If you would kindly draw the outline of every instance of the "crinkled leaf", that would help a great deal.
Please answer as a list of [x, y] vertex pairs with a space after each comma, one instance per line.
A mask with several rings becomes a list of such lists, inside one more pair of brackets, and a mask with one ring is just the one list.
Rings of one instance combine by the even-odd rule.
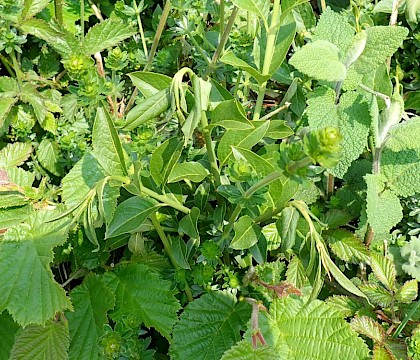
[[183, 163], [176, 163], [172, 169], [171, 173], [169, 175], [168, 179], [168, 183], [179, 182], [177, 181], [186, 180], [194, 182], [200, 182], [210, 173], [201, 163], [197, 162], [185, 162]]
[[39, 145], [37, 149], [37, 156], [38, 160], [43, 167], [54, 175], [59, 176], [63, 173], [63, 169], [59, 161], [61, 156], [59, 147], [57, 143], [52, 141], [48, 139], [43, 139]]
[[122, 20], [118, 18], [108, 18], [90, 28], [83, 40], [83, 45], [82, 43], [83, 50], [86, 55], [92, 55], [105, 49], [115, 46], [123, 40], [135, 34], [137, 31]]
[[368, 251], [364, 245], [352, 232], [341, 229], [325, 232], [326, 240], [330, 247], [333, 253], [342, 260], [346, 262], [350, 262], [356, 264], [360, 263], [362, 261], [366, 262], [368, 258]]
[[351, 320], [351, 328], [355, 331], [374, 340], [377, 343], [382, 344], [387, 336], [383, 327], [377, 322], [373, 319], [367, 316], [357, 316]]
[[21, 16], [24, 19], [30, 18], [34, 16], [43, 10], [50, 2], [50, 0], [25, 0], [24, 3], [24, 7]]
[[292, 56], [289, 62], [292, 65], [300, 71], [308, 76], [318, 80], [333, 81], [342, 81], [345, 79], [347, 72], [345, 65], [340, 60], [340, 51], [338, 47], [327, 41], [321, 40], [315, 41], [305, 45]]
[[32, 151], [32, 144], [28, 143], [15, 142], [7, 144], [4, 148], [0, 150], [0, 168], [7, 168], [21, 165], [28, 159]]
[[386, 147], [395, 152], [407, 150], [412, 149], [420, 149], [420, 144], [417, 140], [420, 136], [420, 117], [416, 117], [404, 122], [399, 124], [393, 127], [389, 132], [389, 137], [386, 141]]
[[217, 360], [221, 358], [224, 352], [236, 343], [241, 337], [240, 332], [244, 330], [246, 324], [250, 317], [250, 309], [249, 305], [243, 302], [237, 303], [236, 299], [233, 295], [226, 292], [217, 291], [208, 293], [188, 304], [174, 328], [172, 342], [170, 348], [171, 359], [176, 360], [192, 359], [199, 360]]
[[14, 225], [16, 225], [24, 221], [30, 216], [33, 208], [29, 205], [28, 206], [16, 207], [8, 209], [0, 209], [0, 231]]
[[1, 94], [0, 97], [0, 128], [2, 127], [6, 118], [13, 106], [18, 100], [19, 99], [18, 97], [12, 98], [1, 98]]
[[104, 331], [103, 326], [108, 323], [107, 312], [113, 308], [115, 304], [115, 297], [111, 289], [106, 286], [103, 280], [99, 275], [91, 274], [84, 279], [83, 283], [72, 290], [70, 294], [74, 308], [74, 312], [67, 312], [66, 317], [69, 323], [70, 339], [70, 347], [69, 356], [71, 360], [85, 360], [83, 359], [95, 360], [99, 358], [98, 340], [103, 335]]
[[224, 354], [221, 360], [274, 360], [272, 359], [280, 360], [284, 359], [279, 351], [269, 346], [261, 346], [255, 347], [247, 340], [243, 340], [226, 352]]
[[343, 317], [351, 317], [355, 315], [360, 309], [364, 307], [364, 304], [357, 299], [342, 295], [334, 295], [326, 299], [326, 303], [330, 305], [336, 309], [341, 313]]
[[368, 284], [364, 285], [360, 285], [360, 289], [365, 293], [369, 300], [372, 304], [377, 305], [384, 307], [389, 307], [393, 300], [392, 294], [386, 289], [382, 286], [374, 284]]
[[113, 272], [109, 272], [104, 275], [105, 280], [108, 286], [114, 291], [116, 298], [116, 303], [115, 307], [110, 313], [111, 318], [115, 321], [120, 321], [124, 316], [133, 315], [143, 322], [146, 327], [153, 327], [168, 339], [173, 326], [177, 320], [177, 313], [180, 308], [180, 304], [173, 294], [171, 282], [162, 279], [146, 265], [140, 264], [126, 264], [117, 267]]
[[418, 294], [418, 281], [414, 279], [412, 280], [406, 281], [398, 290], [395, 295], [395, 297], [396, 301], [404, 303], [410, 303], [416, 299]]
[[282, 210], [280, 219], [276, 220], [276, 225], [281, 237], [281, 251], [285, 252], [293, 248], [295, 244], [296, 236], [296, 230], [298, 221], [300, 216], [298, 210], [292, 206], [288, 206]]
[[292, 258], [292, 259], [289, 263], [286, 273], [286, 280], [290, 283], [294, 284], [297, 288], [301, 288], [307, 284], [308, 280], [305, 269], [299, 257], [296, 256]]
[[169, 139], [168, 139], [159, 146], [153, 153], [150, 160], [150, 173], [153, 179], [158, 185], [162, 185], [166, 184], [171, 173], [180, 156], [183, 147], [183, 143], [178, 138], [174, 137]]
[[370, 265], [374, 274], [379, 281], [384, 284], [387, 289], [392, 291], [395, 287], [396, 277], [396, 271], [395, 266], [391, 260], [387, 257], [380, 254], [375, 253], [371, 255], [371, 260]]
[[147, 218], [158, 209], [161, 205], [157, 204], [157, 202], [152, 199], [144, 197], [134, 196], [119, 204], [115, 212], [114, 216], [107, 229], [106, 234], [106, 238], [114, 237], [123, 234], [136, 232]]

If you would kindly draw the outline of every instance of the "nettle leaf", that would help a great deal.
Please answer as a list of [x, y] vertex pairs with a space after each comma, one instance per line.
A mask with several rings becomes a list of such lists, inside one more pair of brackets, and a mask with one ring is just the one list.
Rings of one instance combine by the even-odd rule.
[[378, 66], [385, 62], [387, 58], [392, 56], [403, 43], [408, 34], [408, 29], [400, 26], [374, 26], [366, 29], [367, 35], [367, 41], [363, 52], [353, 65], [356, 71], [361, 74], [367, 74], [375, 71]]
[[128, 233], [133, 233], [137, 231], [148, 217], [150, 215], [157, 211], [160, 206], [155, 200], [138, 196], [134, 196], [119, 204], [115, 211], [114, 216], [107, 229], [106, 234], [106, 238], [109, 238]]
[[58, 312], [71, 308], [71, 304], [65, 292], [54, 279], [49, 265], [53, 258], [52, 248], [61, 245], [67, 240], [67, 229], [62, 221], [57, 221], [45, 224], [45, 213], [38, 213], [36, 217], [28, 219], [31, 223], [19, 225], [7, 231], [4, 239], [0, 243], [0, 309], [7, 309], [17, 323], [23, 326], [31, 324], [44, 324]]
[[0, 127], [3, 127], [4, 123], [4, 121], [12, 108], [14, 105], [19, 99], [18, 97], [10, 98], [1, 98], [1, 95], [0, 97]]
[[[345, 321], [339, 311], [319, 300], [315, 300], [307, 304], [302, 298], [286, 297], [287, 298], [276, 299], [271, 303], [269, 312], [259, 312], [259, 327], [268, 345], [276, 348], [279, 354], [283, 355], [284, 359], [293, 360], [316, 360], [320, 359], [327, 360], [343, 359], [358, 360], [368, 358], [369, 350], [363, 340], [351, 329], [349, 324]], [[247, 337], [248, 342], [249, 331]]]
[[301, 288], [307, 284], [308, 283], [308, 279], [306, 273], [306, 271], [299, 257], [296, 256], [292, 258], [292, 259], [289, 263], [286, 273], [286, 279], [288, 283], [294, 284], [297, 288]]
[[396, 277], [396, 270], [394, 265], [392, 261], [387, 257], [380, 254], [375, 253], [371, 255], [371, 260], [370, 265], [374, 274], [379, 281], [384, 284], [387, 289], [393, 291], [395, 287]]
[[367, 185], [367, 205], [366, 209], [368, 220], [373, 230], [377, 235], [382, 234], [387, 234], [391, 229], [393, 227], [400, 222], [403, 217], [402, 208], [398, 197], [391, 191], [385, 188], [385, 181], [384, 176], [368, 174], [365, 178]]
[[124, 152], [119, 137], [112, 120], [107, 110], [102, 106], [100, 106], [97, 111], [92, 133], [92, 138], [93, 154], [106, 172], [111, 175], [123, 175], [127, 176], [127, 171], [124, 156]]
[[63, 169], [59, 162], [60, 157], [60, 149], [57, 143], [52, 141], [48, 139], [43, 139], [39, 145], [37, 149], [37, 158], [40, 163], [43, 167], [54, 175], [59, 176], [63, 173]]
[[133, 83], [139, 90], [145, 98], [147, 98], [159, 92], [159, 91], [167, 89], [171, 85], [172, 79], [168, 76], [163, 74], [148, 72], [140, 71], [127, 74], [130, 78]]
[[347, 296], [341, 295], [334, 295], [326, 299], [326, 303], [338, 310], [342, 315], [344, 317], [351, 317], [355, 315], [358, 311], [364, 307], [364, 304], [358, 300]]
[[185, 162], [183, 163], [176, 163], [173, 168], [168, 178], [168, 183], [179, 182], [177, 181], [186, 180], [194, 182], [200, 182], [209, 175], [209, 171], [199, 162]]
[[386, 289], [382, 286], [373, 284], [367, 284], [365, 285], [360, 285], [359, 287], [368, 298], [371, 303], [375, 305], [378, 305], [384, 307], [389, 307], [393, 300], [393, 297], [391, 293]]
[[369, 259], [367, 250], [363, 242], [355, 236], [352, 232], [342, 229], [338, 229], [334, 230], [325, 232], [326, 237], [325, 238], [327, 242], [333, 253], [343, 261], [348, 262], [355, 264], [359, 264], [361, 261], [365, 262]]
[[86, 55], [92, 55], [105, 49], [115, 46], [119, 43], [132, 35], [136, 34], [136, 30], [119, 18], [108, 18], [90, 28], [83, 40], [83, 45], [82, 43], [83, 50]]
[[339, 48], [342, 56], [344, 56], [352, 42], [355, 33], [352, 27], [349, 23], [347, 17], [334, 11], [328, 6], [325, 11], [323, 11], [319, 19], [313, 35], [313, 40], [324, 40], [329, 42], [333, 44]]
[[168, 178], [178, 160], [179, 160], [182, 150], [183, 146], [183, 142], [174, 136], [173, 138], [168, 139], [159, 146], [153, 153], [150, 160], [150, 173], [154, 181], [159, 185], [164, 185], [168, 180]]
[[146, 98], [140, 102], [128, 112], [124, 126], [124, 130], [132, 130], [141, 125], [156, 118], [168, 109], [171, 105], [171, 100], [169, 87], [158, 92], [151, 96]]
[[49, 0], [25, 0], [24, 5], [23, 12], [22, 10], [21, 18], [25, 19], [30, 18], [34, 16], [43, 10], [50, 2]]
[[29, 359], [33, 360], [56, 359], [60, 359], [64, 360], [68, 359], [69, 339], [69, 332], [67, 324], [61, 321], [55, 321], [51, 320], [43, 326], [37, 325], [31, 325], [17, 332], [15, 336], [15, 342], [11, 352], [10, 360], [24, 360]]
[[66, 312], [66, 318], [68, 319], [70, 336], [70, 347], [69, 356], [71, 360], [82, 360], [87, 359], [94, 360], [99, 359], [99, 353], [98, 340], [104, 333], [103, 326], [108, 323], [107, 312], [113, 308], [115, 304], [115, 297], [111, 289], [106, 286], [102, 278], [96, 274], [92, 274], [85, 277], [82, 284], [73, 289], [70, 294], [74, 308], [74, 312]]
[[0, 337], [1, 341], [0, 354], [0, 359], [5, 360], [10, 358], [10, 352], [13, 346], [15, 339], [15, 333], [19, 330], [19, 326], [15, 323], [10, 315], [5, 311], [0, 314]]
[[33, 209], [31, 205], [26, 205], [28, 206], [17, 207], [5, 209], [0, 209], [0, 230], [3, 230], [20, 223], [27, 219], [32, 213]]
[[7, 144], [4, 148], [0, 150], [0, 168], [7, 168], [22, 165], [29, 157], [32, 151], [32, 145], [29, 143], [24, 143], [16, 142]]
[[406, 282], [399, 288], [395, 295], [395, 297], [396, 301], [404, 303], [410, 303], [416, 299], [418, 294], [418, 281], [414, 279]]
[[291, 56], [289, 63], [307, 76], [320, 80], [331, 81], [335, 82], [344, 80], [347, 74], [347, 70], [344, 64], [340, 60], [340, 49], [330, 42], [322, 40], [317, 40], [305, 45]]
[[355, 331], [374, 340], [377, 343], [382, 344], [385, 340], [387, 336], [383, 327], [377, 322], [373, 319], [367, 316], [357, 316], [351, 320], [351, 328]]
[[269, 346], [262, 346], [254, 347], [250, 342], [246, 341], [245, 342], [241, 342], [234, 346], [226, 352], [224, 354], [221, 360], [271, 360], [275, 359], [280, 360], [284, 358], [280, 354], [277, 350]]
[[230, 247], [236, 250], [244, 250], [250, 248], [257, 243], [259, 238], [261, 234], [261, 230], [259, 226], [255, 224], [251, 217], [245, 215], [240, 218], [234, 223], [234, 227], [235, 235], [230, 244]]
[[208, 293], [188, 304], [174, 328], [172, 341], [169, 352], [173, 360], [195, 359], [196, 360], [217, 360], [221, 358], [224, 352], [236, 343], [241, 337], [240, 332], [244, 330], [245, 326], [251, 315], [250, 306], [246, 303], [242, 302], [238, 303], [234, 295], [226, 292], [217, 291]]
[[393, 127], [389, 132], [389, 136], [385, 143], [387, 148], [395, 152], [407, 150], [412, 149], [420, 149], [420, 142], [416, 140], [420, 138], [420, 117], [416, 117], [409, 120], [399, 124]]
[[119, 321], [126, 316], [134, 316], [143, 322], [146, 327], [153, 327], [168, 339], [173, 326], [177, 320], [177, 313], [180, 308], [180, 304], [173, 294], [171, 281], [161, 279], [158, 275], [147, 266], [142, 264], [126, 264], [116, 267], [113, 272], [109, 272], [104, 275], [105, 282], [114, 291], [116, 298], [116, 303], [115, 307], [110, 313], [110, 317], [115, 321]]
[[387, 182], [387, 187], [393, 191], [396, 195], [404, 197], [411, 196], [420, 191], [418, 185], [420, 181], [420, 150], [408, 149], [396, 152], [388, 149], [384, 149], [381, 158], [381, 171], [386, 178]]

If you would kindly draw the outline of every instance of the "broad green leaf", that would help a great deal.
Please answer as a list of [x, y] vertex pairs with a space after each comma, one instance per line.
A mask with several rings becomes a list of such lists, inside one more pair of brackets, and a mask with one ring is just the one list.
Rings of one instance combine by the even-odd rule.
[[49, 320], [44, 326], [36, 325], [31, 325], [17, 332], [15, 336], [15, 342], [11, 352], [10, 360], [25, 360], [29, 359], [34, 360], [57, 359], [64, 360], [68, 359], [69, 339], [69, 332], [67, 324], [61, 321]]
[[245, 71], [251, 75], [259, 84], [266, 82], [270, 77], [270, 75], [265, 74], [261, 74], [258, 70], [253, 67], [246, 62], [237, 57], [232, 51], [227, 51], [220, 59], [220, 61], [224, 63], [240, 69]]
[[282, 240], [277, 229], [276, 224], [277, 223], [270, 223], [261, 229], [262, 233], [266, 239], [267, 241], [267, 247], [269, 251], [277, 250], [280, 246]]
[[274, 172], [275, 170], [272, 164], [254, 152], [250, 150], [246, 149], [240, 147], [232, 146], [232, 152], [236, 160], [239, 161], [245, 159], [257, 174], [264, 176], [266, 176]]
[[0, 360], [10, 360], [10, 352], [13, 346], [15, 339], [15, 333], [18, 331], [19, 327], [13, 320], [11, 316], [6, 312], [0, 313], [0, 337], [1, 341], [0, 352]]
[[398, 290], [395, 295], [396, 302], [397, 301], [403, 303], [410, 303], [416, 299], [418, 294], [418, 281], [414, 279], [412, 280], [406, 281]]
[[185, 242], [178, 236], [174, 237], [169, 237], [169, 239], [171, 243], [172, 253], [177, 265], [181, 268], [184, 269], [191, 269], [190, 264], [189, 266], [188, 259], [187, 248]]
[[342, 81], [345, 79], [347, 72], [345, 65], [340, 60], [340, 51], [338, 47], [324, 40], [318, 40], [313, 42], [312, 42], [305, 45], [292, 56], [289, 63], [303, 73], [318, 80], [333, 81], [333, 82]]
[[108, 18], [90, 28], [83, 40], [82, 46], [83, 50], [86, 55], [92, 55], [105, 49], [115, 46], [119, 43], [132, 35], [136, 34], [136, 30], [119, 18]]
[[255, 129], [247, 130], [227, 131], [223, 136], [219, 143], [217, 151], [221, 167], [232, 157], [233, 147], [238, 147], [246, 149], [249, 149], [260, 141], [264, 136], [269, 126], [269, 122], [265, 121], [260, 122], [253, 122]]
[[0, 168], [7, 168], [22, 165], [29, 157], [32, 151], [32, 145], [29, 143], [24, 143], [16, 142], [7, 144], [7, 146], [0, 150]]
[[253, 127], [251, 121], [247, 120], [245, 112], [240, 102], [234, 99], [230, 99], [219, 103], [211, 113], [211, 122], [210, 126], [211, 128], [214, 124], [218, 124], [224, 120], [229, 120], [238, 122], [239, 130], [244, 126]]
[[128, 175], [125, 162], [124, 153], [119, 137], [112, 120], [107, 110], [101, 105], [97, 110], [96, 116], [92, 132], [92, 138], [93, 154], [105, 171], [110, 175]]
[[259, 345], [255, 348], [248, 340], [243, 340], [224, 353], [221, 360], [274, 360], [272, 359], [280, 360], [284, 359], [279, 351], [269, 346], [265, 346]]
[[1, 98], [1, 95], [0, 97], [0, 127], [3, 127], [4, 121], [7, 116], [15, 103], [17, 102], [19, 98], [18, 97], [12, 98]]
[[80, 52], [80, 45], [76, 38], [70, 33], [58, 24], [59, 23], [54, 22], [48, 23], [43, 20], [33, 18], [35, 19], [29, 19], [22, 21], [19, 25], [20, 29], [27, 33], [31, 34], [45, 41], [53, 48], [62, 55], [67, 56], [71, 54], [76, 54]]
[[420, 191], [418, 185], [420, 181], [420, 150], [407, 149], [397, 152], [388, 149], [384, 149], [381, 158], [381, 171], [386, 178], [387, 187], [396, 195], [404, 197], [411, 196]]
[[375, 26], [367, 28], [367, 40], [365, 48], [363, 52], [353, 66], [356, 71], [361, 74], [367, 74], [374, 71], [380, 65], [385, 62], [387, 58], [392, 56], [403, 43], [408, 33], [408, 29], [398, 26]]
[[261, 234], [261, 230], [258, 225], [254, 224], [253, 220], [247, 215], [240, 217], [234, 224], [235, 235], [230, 244], [230, 247], [236, 250], [244, 250], [250, 248], [257, 243], [259, 238]]
[[167, 89], [170, 86], [172, 79], [166, 75], [150, 72], [139, 71], [127, 74], [130, 78], [133, 83], [139, 90], [145, 98], [147, 98], [159, 92], [159, 91]]
[[60, 165], [59, 160], [61, 156], [59, 147], [57, 143], [52, 141], [48, 139], [43, 139], [39, 145], [37, 149], [37, 158], [40, 163], [43, 167], [54, 175], [59, 176], [62, 174], [63, 170], [62, 166]]
[[200, 213], [199, 209], [195, 207], [193, 207], [189, 213], [180, 220], [179, 225], [179, 230], [184, 233], [188, 235], [190, 238], [195, 239], [199, 239], [199, 235], [197, 225]]
[[360, 287], [360, 288], [367, 297], [372, 304], [377, 305], [383, 307], [389, 307], [393, 301], [393, 297], [391, 293], [386, 289], [383, 286], [374, 284], [369, 284], [363, 285], [363, 283]]
[[409, 119], [411, 120], [395, 125], [389, 132], [389, 136], [385, 144], [386, 147], [394, 152], [402, 151], [412, 149], [420, 149], [420, 144], [417, 140], [420, 136], [420, 117], [416, 117]]
[[209, 175], [209, 171], [200, 163], [196, 162], [186, 162], [182, 163], [176, 163], [172, 169], [171, 173], [169, 175], [168, 179], [168, 183], [179, 182], [177, 181], [186, 180], [194, 182], [200, 182]]
[[388, 290], [392, 291], [395, 289], [396, 275], [396, 270], [394, 265], [392, 261], [388, 257], [375, 253], [371, 254], [371, 260], [370, 265], [375, 276]]
[[157, 202], [152, 199], [136, 196], [134, 196], [119, 204], [115, 212], [114, 216], [107, 229], [106, 234], [106, 238], [114, 237], [123, 234], [136, 232], [146, 219], [161, 206]]
[[108, 323], [107, 312], [113, 308], [115, 304], [115, 296], [111, 290], [105, 284], [102, 278], [96, 274], [91, 274], [84, 279], [82, 284], [73, 289], [70, 294], [74, 308], [74, 312], [66, 312], [66, 317], [69, 323], [70, 339], [70, 347], [69, 356], [70, 360], [85, 360], [83, 359], [95, 360], [99, 359], [99, 353], [98, 340], [104, 333], [103, 326]]
[[339, 48], [341, 53], [342, 60], [352, 42], [355, 33], [352, 27], [349, 23], [347, 18], [344, 14], [340, 14], [334, 11], [329, 7], [324, 11], [323, 11], [320, 17], [314, 32], [313, 40], [324, 40], [329, 42], [333, 44]]
[[268, 16], [270, 8], [270, 4], [268, 0], [232, 0], [232, 3], [239, 8], [243, 10], [248, 11], [258, 16], [263, 22], [266, 28], [268, 29]]
[[311, 130], [316, 130], [321, 129], [327, 127], [339, 127], [339, 117], [337, 109], [335, 102], [336, 95], [334, 90], [328, 87], [324, 86], [320, 86], [316, 87], [312, 94], [308, 98], [307, 102], [308, 106], [307, 107], [306, 112], [308, 116], [308, 120]]
[[383, 234], [387, 234], [391, 229], [393, 227], [399, 223], [403, 217], [402, 208], [398, 197], [391, 191], [385, 188], [385, 177], [378, 175], [367, 174], [365, 178], [367, 185], [367, 199], [366, 197], [367, 204], [366, 208], [368, 221], [372, 227], [373, 231], [378, 235]]
[[297, 288], [301, 288], [307, 284], [308, 280], [305, 269], [299, 257], [296, 256], [292, 258], [292, 259], [289, 263], [286, 273], [286, 280], [290, 283], [294, 284]]
[[29, 204], [28, 206], [16, 207], [8, 209], [0, 209], [0, 230], [8, 229], [7, 228], [20, 223], [27, 219], [31, 214], [32, 208]]
[[148, 97], [140, 102], [128, 112], [124, 126], [124, 130], [132, 130], [141, 125], [156, 118], [169, 108], [171, 104], [169, 88], [166, 88], [149, 97]]
[[351, 328], [355, 331], [374, 340], [377, 343], [382, 344], [385, 340], [387, 336], [383, 327], [377, 322], [373, 319], [367, 316], [357, 316], [351, 320]]
[[279, 120], [272, 120], [271, 119], [269, 128], [265, 136], [277, 140], [286, 138], [294, 134], [293, 130], [288, 126], [285, 123], [285, 121]]
[[145, 326], [154, 328], [167, 338], [169, 338], [172, 331], [173, 326], [177, 320], [177, 313], [180, 308], [180, 304], [173, 294], [172, 285], [171, 281], [163, 280], [153, 271], [147, 266], [142, 264], [125, 264], [117, 267], [113, 272], [109, 272], [104, 275], [105, 280], [108, 286], [114, 291], [116, 298], [116, 303], [115, 307], [110, 313], [110, 317], [115, 321], [119, 321], [125, 316], [134, 316], [143, 322]]
[[178, 360], [192, 359], [197, 360], [218, 360], [222, 357], [223, 353], [236, 343], [241, 337], [240, 332], [244, 330], [246, 324], [250, 317], [250, 309], [249, 305], [243, 302], [238, 303], [234, 295], [226, 292], [217, 291], [208, 293], [195, 300], [187, 305], [173, 331], [173, 336], [169, 351], [172, 360]]
[[159, 185], [164, 185], [167, 181], [179, 158], [183, 147], [183, 144], [178, 138], [175, 137], [168, 139], [159, 146], [153, 153], [150, 160], [150, 173], [154, 181]]
[[0, 309], [6, 309], [21, 326], [32, 324], [44, 324], [59, 311], [71, 308], [71, 304], [65, 292], [55, 280], [49, 266], [53, 259], [52, 249], [56, 246], [62, 245], [67, 239], [67, 230], [62, 221], [46, 223], [44, 217], [49, 213], [39, 213], [37, 217], [28, 218], [29, 224], [25, 224], [9, 229], [0, 245]]
[[259, 326], [262, 334], [269, 345], [279, 350], [284, 359], [291, 360], [331, 360], [342, 359], [353, 360], [368, 359], [369, 349], [361, 338], [351, 329], [349, 324], [343, 319], [339, 311], [319, 300], [315, 300], [307, 304], [302, 298], [286, 297], [280, 299], [276, 299], [271, 303], [269, 313], [259, 312]]
[[24, 3], [24, 8], [21, 15], [21, 18], [26, 19], [30, 18], [34, 16], [43, 10], [50, 2], [50, 0], [25, 0]]
[[334, 254], [339, 258], [344, 261], [348, 263], [358, 264], [361, 262], [366, 262], [368, 259], [368, 252], [365, 246], [352, 232], [342, 229], [338, 229], [325, 232], [325, 238], [329, 246]]
[[281, 217], [276, 221], [276, 225], [280, 234], [281, 240], [281, 251], [285, 252], [291, 249], [295, 245], [297, 224], [300, 216], [298, 211], [294, 206], [289, 206], [284, 208], [281, 213]]

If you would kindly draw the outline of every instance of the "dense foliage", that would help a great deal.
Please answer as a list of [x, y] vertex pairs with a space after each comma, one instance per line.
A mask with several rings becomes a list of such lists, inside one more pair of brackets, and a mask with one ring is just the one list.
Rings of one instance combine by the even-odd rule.
[[420, 274], [420, 116], [419, 30], [420, 4], [419, 0], [364, 0], [308, 2], [304, 0], [140, 0], [0, 0], [0, 359], [94, 360], [99, 359], [289, 360], [316, 359], [420, 359], [420, 315], [418, 293]]

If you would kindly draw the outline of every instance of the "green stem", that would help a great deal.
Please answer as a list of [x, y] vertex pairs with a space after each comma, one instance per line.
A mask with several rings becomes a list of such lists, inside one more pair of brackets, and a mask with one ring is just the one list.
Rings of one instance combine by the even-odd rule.
[[146, 58], [148, 58], [148, 51], [145, 39], [142, 23], [140, 16], [140, 14], [136, 0], [133, 0], [133, 4], [135, 12], [136, 12], [137, 20], [138, 25], [141, 38], [142, 42], [143, 50]]
[[333, 175], [329, 174], [327, 176], [327, 199], [328, 199], [333, 195], [334, 189], [334, 183], [335, 177]]
[[[170, 259], [175, 269], [178, 270], [179, 268], [172, 251], [171, 245], [166, 235], [157, 218], [156, 214], [151, 214], [150, 218], [154, 227], [158, 234], [163, 244], [164, 248]], [[189, 301], [193, 301], [193, 297], [191, 291], [191, 290], [187, 282], [185, 280], [185, 292], [187, 296]]]
[[[276, 38], [279, 18], [280, 14], [280, 0], [274, 0], [274, 3], [271, 18], [271, 22], [268, 30], [267, 43], [264, 58], [263, 68], [262, 71], [263, 75], [268, 75], [269, 73], [271, 63], [273, 58]], [[267, 81], [260, 84], [258, 94], [257, 101], [255, 107], [253, 119], [254, 121], [259, 120], [265, 95], [267, 85]]]
[[225, 2], [224, 0], [220, 0], [220, 34], [224, 34], [224, 30], [225, 14]]
[[178, 202], [169, 198], [165, 195], [161, 195], [146, 187], [142, 186], [141, 190], [143, 194], [147, 195], [167, 205], [172, 207], [177, 210], [186, 214], [190, 213], [190, 209], [184, 206]]
[[325, 11], [327, 7], [326, 4], [326, 0], [321, 0], [321, 11], [323, 12]]
[[80, 0], [80, 15], [81, 33], [81, 37], [83, 40], [84, 36], [85, 27], [84, 20], [85, 22], [84, 17], [84, 0]]
[[7, 58], [0, 54], [0, 60], [11, 76], [14, 77], [16, 76], [15, 72], [12, 70], [13, 66], [13, 65]]
[[61, 25], [63, 24], [63, 0], [54, 0], [55, 17], [58, 23]]
[[291, 163], [287, 165], [287, 171], [291, 173], [295, 172], [296, 171], [301, 168], [305, 167], [313, 163], [312, 159], [310, 157], [306, 156], [306, 157], [300, 160], [291, 162]]
[[193, 44], [199, 52], [204, 60], [205, 60], [208, 66], [210, 66], [211, 63], [205, 51], [204, 50], [198, 43], [194, 37], [194, 36], [190, 31], [186, 30], [186, 32], [189, 38]]
[[22, 92], [22, 90], [23, 86], [21, 77], [20, 68], [16, 58], [15, 52], [13, 49], [10, 54], [10, 56], [12, 60], [14, 70], [16, 74], [16, 76], [18, 83], [19, 91]]
[[404, 319], [400, 324], [392, 336], [394, 338], [398, 338], [398, 337], [404, 328], [413, 316], [417, 309], [419, 308], [420, 304], [420, 298], [409, 311]]

